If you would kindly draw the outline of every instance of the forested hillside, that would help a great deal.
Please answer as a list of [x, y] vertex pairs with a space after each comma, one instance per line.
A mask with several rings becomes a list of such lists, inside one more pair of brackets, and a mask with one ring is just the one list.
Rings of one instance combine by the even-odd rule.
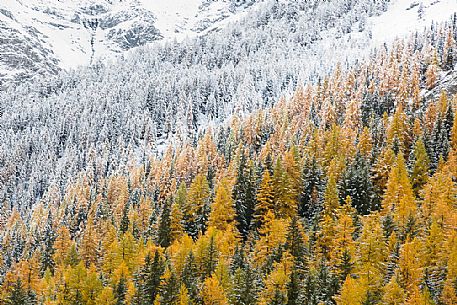
[[[79, 174], [64, 190], [56, 179], [31, 207], [19, 207], [10, 199], [20, 194], [14, 191], [6, 196], [0, 216], [2, 281], [0, 295], [1, 304], [212, 304], [342, 304], [457, 304], [457, 114], [457, 97], [443, 92], [435, 99], [423, 99], [424, 93], [436, 87], [442, 78], [455, 74], [456, 18], [374, 51], [369, 59], [347, 67], [337, 66], [333, 72], [313, 83], [298, 87], [290, 98], [280, 98], [272, 107], [269, 101], [246, 90], [253, 101], [269, 106], [244, 116], [233, 115], [228, 123], [210, 127], [193, 142], [168, 146], [161, 158], [143, 149], [139, 164], [133, 141], [144, 140], [148, 132], [141, 128], [150, 117], [121, 107], [120, 103], [104, 106], [113, 112], [88, 122], [87, 126], [106, 120], [118, 129], [93, 128], [93, 133], [75, 132], [70, 117], [79, 115], [76, 109], [61, 107], [70, 114], [60, 135], [42, 133], [56, 150], [39, 156], [51, 159], [64, 152], [71, 153], [84, 165], [64, 168]], [[39, 94], [62, 101], [98, 91], [78, 91], [77, 78], [70, 78], [59, 86], [74, 88], [56, 95], [57, 86]], [[106, 155], [89, 147], [85, 155], [74, 152], [86, 149], [75, 143], [93, 143], [90, 137], [105, 137]], [[98, 75], [87, 70], [86, 85], [97, 78], [124, 77], [101, 67]], [[30, 157], [41, 144], [32, 135], [23, 152], [30, 162], [41, 162]], [[18, 112], [10, 128], [32, 130]], [[50, 104], [34, 104], [44, 111], [30, 119], [38, 126]], [[120, 87], [108, 93], [119, 100], [131, 96]], [[156, 129], [153, 136], [179, 125], [171, 124]], [[109, 159], [108, 149], [125, 152]], [[7, 176], [19, 179], [18, 166]], [[65, 150], [58, 143], [76, 146], [76, 150]], [[170, 108], [169, 115], [183, 113]], [[88, 103], [84, 109], [101, 105]], [[46, 177], [46, 166], [41, 174]]]
[[344, 70], [360, 56], [368, 55], [369, 31], [364, 31], [364, 19], [381, 13], [386, 9], [388, 1], [282, 1], [270, 0], [263, 4], [261, 10], [217, 32], [181, 42], [172, 42], [135, 51], [119, 62], [107, 63], [103, 62], [55, 77], [0, 90], [0, 183], [0, 200], [18, 208], [24, 213], [43, 197], [49, 187], [57, 187], [63, 195], [69, 181], [88, 166], [89, 162], [96, 162], [100, 171], [105, 176], [125, 167], [129, 158], [143, 163], [148, 155], [162, 153], [167, 143], [196, 142], [200, 133], [210, 124], [219, 124], [233, 115], [243, 115], [255, 109], [272, 106], [282, 94], [292, 93], [297, 84], [316, 80], [333, 69], [339, 59]]

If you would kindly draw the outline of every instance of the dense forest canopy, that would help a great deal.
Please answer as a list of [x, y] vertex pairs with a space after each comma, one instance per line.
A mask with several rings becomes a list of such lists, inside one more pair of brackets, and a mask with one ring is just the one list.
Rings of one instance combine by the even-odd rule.
[[49, 188], [58, 188], [62, 196], [69, 182], [92, 164], [97, 164], [98, 175], [105, 176], [126, 168], [128, 159], [144, 163], [150, 154], [162, 154], [167, 143], [196, 143], [208, 125], [217, 125], [234, 115], [242, 116], [255, 109], [271, 107], [281, 96], [293, 93], [298, 84], [316, 83], [340, 61], [343, 71], [368, 51], [370, 31], [365, 28], [366, 19], [381, 13], [386, 9], [388, 1], [347, 0], [343, 1], [270, 1], [264, 3], [259, 11], [219, 31], [181, 42], [170, 42], [132, 52], [118, 62], [97, 64], [41, 81], [12, 87], [0, 93], [1, 114], [0, 127], [0, 201], [25, 213], [44, 196]]
[[[258, 90], [245, 91], [248, 97], [269, 107], [238, 116], [231, 112], [229, 123], [207, 128], [197, 139], [166, 147], [161, 158], [140, 146], [176, 127], [193, 129], [193, 119], [184, 126], [172, 118], [181, 110], [161, 108], [159, 103], [149, 109], [148, 101], [159, 101], [160, 90], [180, 91], [176, 88], [160, 87], [153, 94], [140, 76], [135, 86], [135, 78], [110, 66], [87, 69], [64, 78], [50, 87], [50, 91], [35, 91], [36, 102], [29, 100], [32, 95], [7, 102], [8, 108], [17, 102], [35, 106], [33, 112], [13, 112], [9, 109], [2, 135], [19, 149], [11, 154], [3, 151], [2, 183], [8, 183], [0, 216], [2, 303], [9, 304], [323, 304], [457, 304], [457, 98], [443, 91], [434, 99], [423, 99], [424, 93], [435, 88], [444, 76], [455, 75], [456, 17], [449, 22], [438, 25], [373, 52], [370, 58], [347, 68], [340, 65], [316, 82], [297, 86], [290, 98], [278, 98], [273, 105]], [[21, 192], [12, 191], [22, 175], [32, 173], [33, 188], [24, 190], [35, 192], [40, 179], [53, 179], [50, 187], [28, 197], [16, 198]], [[79, 173], [65, 188], [60, 183], [66, 179], [65, 173]], [[23, 130], [23, 138], [5, 137], [9, 130]], [[31, 199], [29, 207], [16, 205], [25, 198]], [[211, 105], [196, 97], [199, 109]], [[155, 115], [159, 116], [164, 126], [154, 126]], [[106, 79], [119, 86], [100, 86]], [[202, 94], [189, 84], [189, 94]], [[173, 76], [171, 65], [169, 73], [161, 74], [162, 79]], [[6, 96], [17, 98], [22, 88]], [[55, 167], [35, 167], [30, 161]], [[279, 90], [274, 89], [270, 99], [276, 99]], [[147, 55], [126, 60], [132, 63]], [[56, 151], [39, 151], [49, 146]], [[238, 82], [224, 81], [227, 86]]]

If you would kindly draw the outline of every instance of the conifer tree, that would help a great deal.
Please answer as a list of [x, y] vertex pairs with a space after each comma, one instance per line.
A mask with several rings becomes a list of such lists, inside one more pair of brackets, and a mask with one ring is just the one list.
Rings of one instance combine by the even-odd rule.
[[405, 161], [402, 154], [400, 153], [397, 158], [396, 164], [392, 169], [389, 175], [389, 179], [387, 185], [387, 187], [382, 204], [384, 213], [393, 212], [394, 218], [399, 224], [401, 226], [405, 226], [409, 217], [414, 215], [416, 208], [415, 200], [413, 192], [406, 168]]
[[274, 210], [274, 194], [273, 183], [269, 171], [265, 170], [262, 176], [262, 180], [259, 189], [257, 193], [257, 203], [254, 216], [256, 224], [256, 228], [258, 229], [264, 224], [265, 220], [265, 216], [268, 212]]
[[324, 198], [324, 207], [323, 216], [330, 216], [333, 220], [335, 217], [338, 209], [340, 205], [339, 201], [337, 183], [335, 163], [333, 160], [327, 173], [328, 177], [327, 184], [325, 189]]
[[247, 164], [246, 156], [242, 153], [239, 160], [238, 169], [236, 176], [236, 181], [233, 190], [233, 197], [235, 204], [236, 219], [238, 231], [239, 231], [245, 241], [252, 227], [252, 223], [256, 202], [255, 194], [254, 173], [252, 166]]
[[296, 216], [292, 218], [289, 226], [287, 235], [286, 240], [285, 249], [288, 250], [294, 259], [294, 268], [297, 269], [297, 276], [301, 276], [300, 279], [302, 279], [307, 266], [307, 255], [308, 255], [303, 234], [301, 226], [299, 222], [299, 218]]
[[216, 191], [211, 213], [209, 219], [209, 226], [212, 226], [220, 230], [226, 230], [234, 221], [234, 217], [235, 213], [234, 208], [234, 204], [232, 199], [231, 194], [227, 186], [228, 181], [222, 180], [218, 185]]
[[376, 197], [370, 175], [370, 168], [366, 159], [361, 154], [357, 154], [354, 160], [347, 168], [339, 188], [341, 201], [344, 201], [349, 195], [351, 198], [353, 207], [356, 207], [358, 214], [365, 215], [377, 208]]
[[383, 295], [382, 302], [387, 305], [397, 305], [404, 304], [406, 295], [405, 296], [405, 292], [403, 289], [398, 283], [396, 276], [395, 276], [390, 279], [389, 283], [385, 286]]
[[185, 264], [181, 275], [181, 279], [187, 290], [190, 297], [192, 301], [197, 302], [199, 289], [198, 288], [198, 271], [194, 256], [191, 251], [186, 258]]
[[253, 305], [257, 304], [257, 296], [259, 287], [258, 286], [259, 284], [255, 274], [250, 265], [243, 268], [237, 268], [234, 273], [233, 280], [233, 286], [230, 298], [231, 304], [236, 305], [253, 304]]
[[12, 287], [10, 292], [5, 301], [5, 305], [31, 305], [27, 292], [23, 289], [21, 280], [19, 278], [14, 284]]
[[428, 179], [429, 171], [429, 159], [422, 139], [418, 139], [415, 145], [413, 150], [412, 150], [410, 159], [412, 163], [411, 174], [411, 182], [416, 198], [419, 194], [419, 192], [426, 183]]
[[294, 269], [291, 273], [289, 279], [289, 281], [287, 285], [287, 305], [297, 305], [302, 304], [301, 301], [301, 291], [302, 287], [301, 282], [301, 277], [298, 270]]
[[169, 304], [171, 305], [178, 304], [180, 291], [180, 286], [177, 277], [174, 272], [170, 272], [170, 274], [165, 280], [160, 295], [160, 304]]
[[125, 305], [126, 303], [127, 285], [127, 281], [123, 274], [122, 274], [121, 278], [120, 278], [118, 283], [116, 285], [115, 293], [116, 301], [116, 305]]
[[189, 207], [187, 213], [184, 217], [186, 230], [195, 240], [199, 233], [204, 233], [206, 229], [207, 224], [208, 212], [208, 207], [210, 196], [210, 191], [208, 182], [206, 176], [200, 174], [195, 177], [192, 183], [187, 194], [187, 203]]
[[119, 229], [122, 233], [126, 233], [129, 229], [130, 222], [129, 217], [129, 209], [130, 204], [127, 202], [124, 206], [122, 213], [121, 221], [120, 224]]
[[49, 269], [53, 274], [54, 272], [55, 265], [54, 258], [55, 249], [54, 246], [54, 242], [56, 238], [56, 234], [53, 228], [52, 217], [49, 212], [47, 221], [45, 225], [44, 231], [43, 244], [43, 249], [41, 259], [41, 270], [42, 274]]
[[166, 200], [163, 206], [161, 215], [159, 223], [158, 234], [158, 244], [162, 247], [166, 248], [171, 245], [172, 241], [171, 214], [171, 199], [167, 199], [169, 200]]
[[300, 216], [305, 218], [310, 221], [314, 218], [317, 218], [318, 214], [321, 210], [320, 205], [320, 200], [321, 194], [324, 190], [323, 175], [318, 163], [316, 159], [314, 158], [305, 164], [303, 174], [303, 190], [300, 196], [300, 201], [298, 211]]
[[153, 304], [157, 297], [162, 285], [162, 276], [165, 270], [165, 266], [162, 258], [157, 249], [154, 254], [153, 262], [146, 260], [144, 265], [145, 271], [144, 289], [145, 299], [149, 304]]
[[203, 305], [229, 305], [223, 289], [215, 275], [212, 276], [207, 278], [203, 283], [202, 296]]
[[97, 263], [97, 254], [98, 240], [95, 229], [94, 220], [92, 216], [90, 216], [87, 222], [86, 230], [84, 232], [83, 238], [82, 238], [80, 250], [81, 256], [85, 263], [86, 268], [93, 264]]

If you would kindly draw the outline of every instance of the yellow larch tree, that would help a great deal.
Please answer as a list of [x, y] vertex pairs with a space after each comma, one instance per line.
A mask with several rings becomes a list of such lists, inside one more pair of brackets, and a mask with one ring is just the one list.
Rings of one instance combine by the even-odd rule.
[[212, 210], [209, 219], [209, 225], [223, 231], [230, 225], [234, 222], [235, 213], [233, 200], [231, 196], [231, 192], [229, 188], [228, 180], [222, 179], [219, 183], [217, 187], [215, 197], [212, 206]]
[[404, 226], [408, 220], [408, 218], [414, 216], [416, 209], [415, 199], [410, 181], [408, 175], [403, 154], [400, 153], [397, 157], [397, 160], [395, 165], [390, 172], [385, 194], [382, 203], [383, 214], [393, 213], [394, 219], [398, 222], [400, 226]]
[[266, 215], [269, 211], [274, 211], [274, 197], [275, 199], [274, 192], [273, 183], [268, 169], [265, 169], [262, 178], [261, 183], [256, 196], [257, 198], [257, 204], [255, 210], [254, 216], [257, 228], [260, 228], [265, 223], [265, 219]]
[[215, 275], [213, 275], [205, 280], [203, 284], [202, 295], [202, 300], [204, 305], [227, 305], [228, 301], [224, 291], [217, 278]]

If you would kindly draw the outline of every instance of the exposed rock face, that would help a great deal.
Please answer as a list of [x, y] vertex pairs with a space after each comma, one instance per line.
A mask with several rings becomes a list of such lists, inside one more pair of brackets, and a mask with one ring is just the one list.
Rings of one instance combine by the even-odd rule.
[[183, 37], [204, 32], [220, 22], [255, 3], [253, 0], [217, 0], [213, 1], [203, 0], [78, 0], [9, 0], [0, 2], [0, 90], [7, 82], [20, 80], [56, 73], [60, 70], [90, 64], [96, 59], [109, 57], [164, 38]]

